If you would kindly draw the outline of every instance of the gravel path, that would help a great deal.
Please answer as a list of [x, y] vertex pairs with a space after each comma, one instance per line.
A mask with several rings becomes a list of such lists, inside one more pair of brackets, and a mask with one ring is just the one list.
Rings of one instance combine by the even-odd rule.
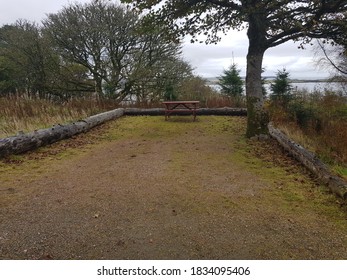
[[299, 166], [282, 152], [273, 141], [263, 142], [252, 142], [244, 139], [245, 122], [244, 118], [212, 117], [199, 117], [195, 123], [188, 117], [178, 117], [166, 122], [160, 117], [125, 117], [103, 126], [91, 132], [23, 156], [17, 156], [0, 162], [0, 259], [347, 259], [347, 212], [345, 203], [327, 192]]

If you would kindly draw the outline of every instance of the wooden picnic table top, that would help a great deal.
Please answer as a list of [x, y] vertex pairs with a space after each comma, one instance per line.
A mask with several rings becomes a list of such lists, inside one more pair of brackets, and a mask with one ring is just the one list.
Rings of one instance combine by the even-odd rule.
[[197, 104], [200, 102], [198, 101], [164, 101], [161, 103], [166, 104]]

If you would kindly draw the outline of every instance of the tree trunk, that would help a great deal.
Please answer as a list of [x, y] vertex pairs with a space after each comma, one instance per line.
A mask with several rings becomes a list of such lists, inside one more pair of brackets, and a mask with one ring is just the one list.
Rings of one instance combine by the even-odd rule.
[[102, 95], [102, 80], [99, 76], [98, 74], [94, 74], [95, 86], [95, 93], [97, 97], [101, 97]]
[[261, 73], [262, 75], [262, 64], [264, 53], [267, 48], [265, 28], [263, 24], [264, 22], [261, 14], [256, 14], [249, 17], [249, 28], [247, 33], [249, 40], [249, 47], [247, 57], [246, 89], [248, 119], [246, 136], [250, 138], [251, 137], [258, 136], [264, 134], [268, 134], [268, 127], [267, 127], [269, 120], [268, 115], [264, 108]]
[[272, 137], [278, 141], [283, 148], [287, 151], [296, 159], [300, 162], [308, 169], [325, 183], [326, 183], [332, 192], [345, 199], [347, 199], [347, 183], [343, 179], [336, 176], [332, 174], [328, 167], [316, 157], [316, 155], [307, 150], [290, 139], [283, 133], [278, 129], [276, 129], [270, 122], [269, 127], [269, 132]]
[[41, 129], [31, 133], [23, 134], [2, 139], [0, 139], [0, 158], [13, 154], [18, 154], [23, 153], [30, 150], [56, 142], [60, 140], [68, 138], [80, 133], [85, 132], [98, 125], [110, 120], [120, 117], [124, 114], [124, 109], [116, 109], [114, 110], [98, 114], [76, 122], [64, 125], [57, 125], [47, 129]]
[[[225, 107], [223, 108], [203, 108], [197, 109], [196, 114], [199, 115], [208, 115], [229, 116], [246, 116], [248, 111], [244, 108], [231, 108]], [[158, 116], [165, 115], [165, 109], [163, 108], [139, 109], [141, 108], [126, 108], [124, 111], [124, 115], [135, 116], [143, 115], [154, 116]], [[176, 112], [172, 115], [188, 115], [193, 114], [190, 112]]]

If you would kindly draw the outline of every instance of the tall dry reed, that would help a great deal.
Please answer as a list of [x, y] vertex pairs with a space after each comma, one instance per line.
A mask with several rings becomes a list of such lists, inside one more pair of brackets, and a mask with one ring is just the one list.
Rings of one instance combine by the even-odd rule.
[[324, 92], [316, 92], [312, 94], [304, 93], [296, 95], [285, 108], [276, 104], [270, 104], [271, 119], [288, 134], [293, 139], [314, 152], [324, 161], [332, 166], [336, 166], [339, 170], [340, 174], [347, 177], [347, 95], [326, 91]]
[[62, 124], [78, 120], [100, 112], [116, 108], [117, 106], [114, 102], [110, 101], [91, 99], [72, 99], [67, 102], [61, 103], [54, 102], [43, 99], [23, 97], [24, 96], [10, 96], [6, 97], [0, 97], [0, 138], [2, 138], [14, 135], [21, 131], [26, 132], [32, 131], [36, 129], [49, 127], [55, 124]]

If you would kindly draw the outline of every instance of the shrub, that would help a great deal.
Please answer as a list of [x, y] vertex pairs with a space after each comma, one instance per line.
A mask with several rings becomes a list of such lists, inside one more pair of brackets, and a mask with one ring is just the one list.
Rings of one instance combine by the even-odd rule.
[[292, 88], [290, 84], [289, 77], [289, 73], [285, 70], [287, 69], [283, 69], [281, 72], [280, 69], [277, 73], [276, 78], [272, 84], [270, 86], [272, 93], [270, 97], [272, 101], [282, 106], [286, 107], [292, 98]]
[[316, 153], [327, 163], [339, 164], [343, 166], [342, 169], [347, 168], [347, 96], [329, 91], [321, 92], [316, 91], [312, 94], [305, 92], [293, 96], [286, 106], [273, 102], [270, 103], [269, 109], [271, 120], [294, 136], [299, 143], [304, 146], [308, 144], [315, 153]]
[[227, 96], [229, 96], [235, 98], [241, 97], [243, 93], [243, 82], [240, 76], [240, 71], [241, 70], [237, 69], [237, 64], [233, 63], [228, 69], [223, 71], [223, 75], [219, 77], [219, 82], [218, 84], [221, 88], [221, 93]]
[[293, 99], [288, 105], [288, 109], [289, 115], [292, 121], [295, 121], [298, 126], [302, 129], [306, 130], [310, 128], [316, 130], [314, 131], [319, 132], [321, 129], [321, 123], [322, 121], [319, 114], [318, 110], [310, 104], [305, 103], [302, 99]]

